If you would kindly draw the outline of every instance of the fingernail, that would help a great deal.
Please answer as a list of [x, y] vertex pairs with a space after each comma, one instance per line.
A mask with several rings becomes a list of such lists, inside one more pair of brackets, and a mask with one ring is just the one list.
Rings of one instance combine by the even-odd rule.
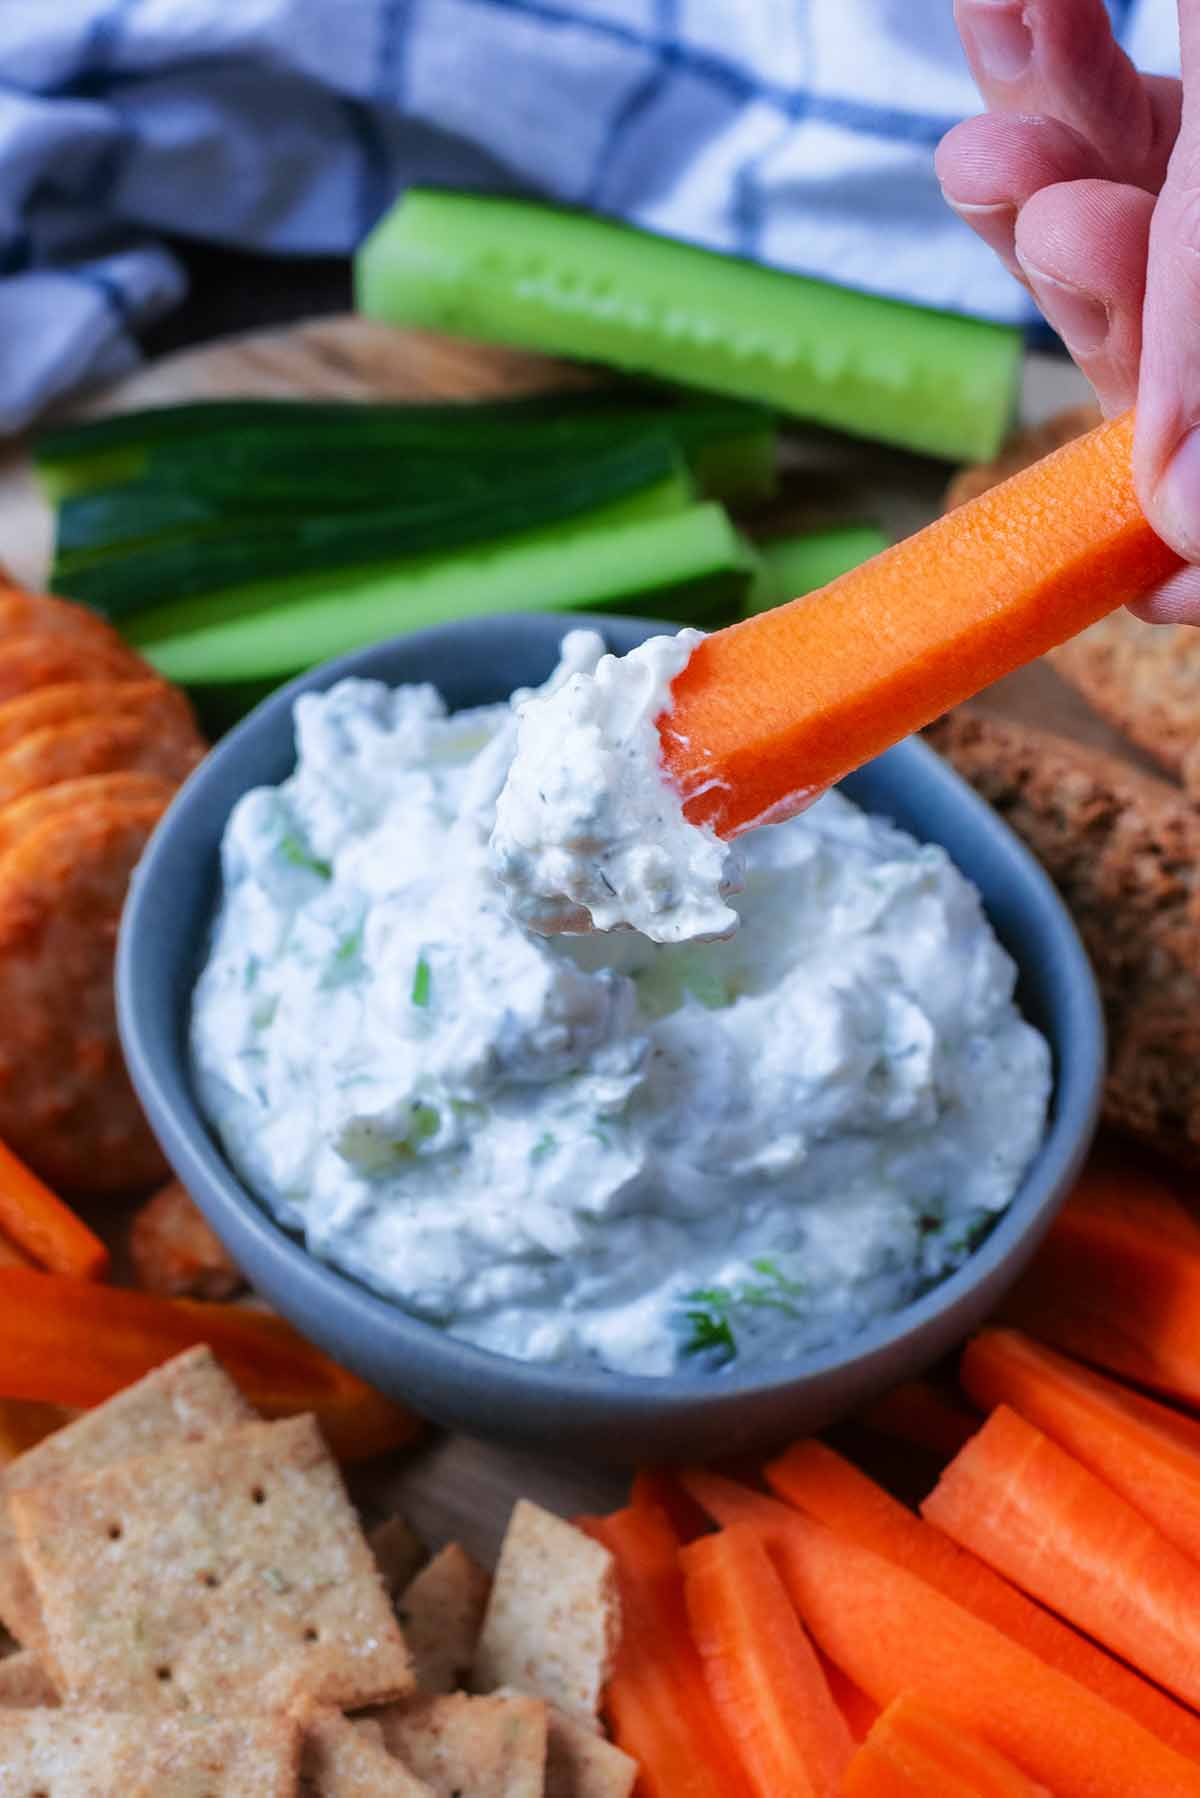
[[982, 204], [960, 202], [946, 193], [947, 202], [955, 212], [991, 248], [1009, 259], [1013, 259], [1017, 209], [1015, 205], [1005, 202]]
[[1033, 57], [1033, 36], [1025, 20], [1025, 9], [1022, 0], [974, 0], [964, 22], [974, 56], [986, 75], [997, 82], [1006, 83], [1018, 80], [1027, 72]]
[[1200, 428], [1193, 427], [1182, 439], [1171, 457], [1155, 491], [1156, 506], [1165, 535], [1174, 547], [1191, 560], [1200, 560]]
[[1057, 331], [1073, 354], [1087, 356], [1099, 351], [1108, 337], [1110, 322], [1108, 311], [1103, 301], [1082, 289], [1059, 280], [1027, 262], [1022, 262], [1039, 304], [1052, 327]]

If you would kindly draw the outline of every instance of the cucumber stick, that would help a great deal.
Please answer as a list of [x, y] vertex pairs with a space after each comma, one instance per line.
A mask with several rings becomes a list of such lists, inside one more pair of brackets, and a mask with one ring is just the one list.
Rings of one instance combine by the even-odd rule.
[[621, 387], [501, 401], [401, 405], [291, 401], [196, 402], [92, 420], [44, 433], [34, 447], [37, 470], [48, 499], [57, 504], [102, 491], [176, 489], [196, 503], [224, 504], [238, 511], [308, 502], [327, 509], [375, 504], [416, 481], [432, 485], [446, 469], [491, 470], [515, 460], [574, 459], [648, 435], [667, 433], [703, 482], [712, 470], [708, 497], [765, 496], [774, 488], [775, 432], [772, 415], [763, 407], [721, 397]]
[[[571, 518], [607, 501], [625, 499], [666, 483], [673, 485], [684, 505], [692, 495], [674, 443], [664, 435], [603, 448], [580, 462], [553, 461], [496, 475], [491, 483], [447, 480], [440, 490], [397, 499], [385, 508], [311, 513], [298, 506], [292, 514], [202, 520], [193, 512], [189, 496], [155, 488], [155, 505], [129, 502], [126, 491], [77, 497], [66, 504], [77, 528], [55, 563], [55, 583], [65, 596], [122, 619], [157, 604], [166, 592], [180, 598], [303, 570], [344, 569], [406, 554], [445, 549]], [[127, 535], [139, 528], [139, 516], [149, 537], [141, 543]], [[78, 528], [85, 514], [86, 535]]]
[[741, 601], [756, 563], [720, 506], [709, 503], [662, 517], [587, 528], [526, 533], [455, 554], [413, 558], [328, 576], [302, 576], [266, 584], [272, 594], [247, 595], [250, 609], [184, 635], [161, 637], [144, 645], [143, 652], [165, 677], [194, 686], [284, 677], [327, 658], [392, 635], [459, 618], [525, 610], [563, 611], [639, 608], [652, 615], [703, 623]]
[[[299, 596], [306, 598], [338, 590], [353, 569], [297, 570], [294, 566], [284, 574], [168, 601], [120, 621], [125, 638], [140, 648], [167, 637], [189, 636], [211, 625], [221, 625]], [[677, 514], [688, 509], [695, 498], [683, 473], [677, 472], [647, 488], [579, 515], [479, 544], [481, 554], [495, 542], [530, 541], [566, 542], [581, 531], [594, 532], [628, 523]], [[363, 566], [432, 565], [436, 554], [427, 551], [417, 556], [404, 552]], [[450, 546], [438, 555], [454, 555], [460, 546]], [[537, 609], [534, 596], [528, 609]]]
[[891, 540], [874, 525], [864, 524], [833, 527], [826, 530], [760, 542], [757, 546], [762, 572], [746, 602], [746, 613], [765, 610], [818, 589], [888, 547]]
[[889, 301], [730, 258], [597, 218], [524, 201], [411, 189], [368, 238], [356, 258], [357, 303], [371, 317], [578, 357], [758, 400], [827, 426], [951, 459], [987, 459], [998, 449], [1013, 410], [1022, 339], [1013, 329]]

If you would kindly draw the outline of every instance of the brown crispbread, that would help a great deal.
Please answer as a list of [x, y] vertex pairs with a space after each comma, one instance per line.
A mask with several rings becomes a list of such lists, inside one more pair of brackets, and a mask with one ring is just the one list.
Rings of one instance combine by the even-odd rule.
[[283, 1715], [192, 1722], [178, 1717], [69, 1709], [0, 1711], [0, 1790], [6, 1798], [295, 1798], [300, 1732], [294, 1721]]
[[26, 1709], [57, 1706], [60, 1701], [58, 1690], [40, 1658], [30, 1650], [24, 1649], [0, 1659], [0, 1707]]
[[36, 1649], [44, 1643], [40, 1608], [9, 1522], [7, 1500], [13, 1492], [92, 1474], [113, 1464], [161, 1450], [173, 1442], [191, 1442], [235, 1429], [254, 1418], [253, 1412], [206, 1346], [198, 1346], [181, 1354], [47, 1438], [0, 1470], [0, 1577], [0, 1619], [18, 1640]]
[[1100, 751], [966, 707], [931, 726], [929, 738], [1030, 846], [1056, 883], [1071, 910], [1097, 972], [1109, 1030], [1109, 1066], [1104, 1105], [1108, 1120], [1186, 1166], [1200, 1165], [1200, 814], [1179, 790]]
[[433, 1798], [432, 1790], [383, 1746], [383, 1727], [363, 1718], [351, 1723], [340, 1711], [320, 1707], [305, 1716], [300, 1789], [303, 1798]]
[[1170, 772], [1181, 777], [1200, 741], [1200, 631], [1185, 625], [1149, 625], [1123, 609], [1113, 613], [1051, 652], [1048, 658], [1056, 671], [1085, 697], [1095, 710]]
[[437, 1798], [544, 1798], [547, 1735], [547, 1706], [537, 1698], [518, 1696], [471, 1697], [459, 1692], [451, 1696], [421, 1697], [386, 1707], [375, 1714], [383, 1727], [386, 1748], [430, 1788]]
[[487, 1574], [457, 1543], [450, 1543], [410, 1581], [398, 1601], [398, 1615], [412, 1659], [417, 1688], [428, 1694], [448, 1694], [463, 1686], [471, 1667], [488, 1597], [489, 1581]]
[[411, 1690], [410, 1662], [392, 1607], [335, 1465], [312, 1417], [248, 1425], [213, 1438], [111, 1466], [90, 1476], [9, 1494], [15, 1532], [37, 1590], [56, 1672], [70, 1701], [101, 1708], [254, 1713], [310, 1698], [349, 1708], [385, 1701]]
[[507, 1686], [539, 1695], [594, 1728], [619, 1641], [620, 1604], [612, 1555], [603, 1547], [559, 1517], [522, 1498], [514, 1507], [502, 1546], [471, 1674], [471, 1688], [484, 1692]]

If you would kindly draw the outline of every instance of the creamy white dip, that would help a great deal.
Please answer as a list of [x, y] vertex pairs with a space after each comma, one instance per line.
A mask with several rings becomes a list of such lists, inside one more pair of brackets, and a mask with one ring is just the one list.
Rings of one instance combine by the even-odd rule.
[[[296, 703], [297, 771], [279, 788], [248, 793], [233, 812], [223, 846], [224, 893], [191, 1015], [191, 1050], [200, 1097], [234, 1164], [275, 1213], [319, 1255], [463, 1339], [521, 1358], [650, 1374], [784, 1359], [846, 1338], [954, 1269], [1013, 1194], [1043, 1132], [1050, 1084], [1048, 1047], [1012, 1004], [1014, 967], [991, 933], [975, 892], [945, 857], [830, 793], [800, 817], [744, 838], [744, 891], [722, 898], [723, 869], [711, 862], [709, 895], [741, 922], [729, 940], [658, 944], [632, 928], [601, 936], [539, 936], [511, 917], [488, 848], [520, 727], [510, 704], [449, 716], [434, 689], [349, 681]], [[659, 907], [665, 876], [636, 863], [636, 828], [611, 865], [647, 920], [696, 920], [686, 881]], [[600, 639], [578, 631], [567, 637], [556, 692], [599, 663]], [[659, 706], [675, 648], [644, 656], [643, 717]], [[572, 900], [595, 921], [604, 903], [593, 890]]]
[[491, 842], [493, 869], [507, 891], [509, 909], [517, 920], [544, 934], [633, 927], [658, 943], [714, 939], [733, 935], [739, 920], [727, 897], [742, 886], [742, 858], [711, 831], [692, 826], [662, 769], [656, 720], [669, 704], [671, 682], [685, 664], [702, 633], [688, 630], [650, 639], [625, 656], [604, 655], [590, 668], [573, 668], [546, 691], [519, 702], [516, 751], [498, 800]]

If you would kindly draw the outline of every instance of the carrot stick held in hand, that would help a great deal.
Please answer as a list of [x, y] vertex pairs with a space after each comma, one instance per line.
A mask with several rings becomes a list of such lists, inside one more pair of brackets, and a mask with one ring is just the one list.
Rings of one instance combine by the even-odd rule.
[[822, 590], [714, 633], [699, 644], [672, 686], [672, 709], [659, 720], [665, 766], [685, 798], [688, 818], [727, 836], [800, 809], [805, 800], [958, 703], [1149, 590], [1182, 565], [1179, 557], [1153, 533], [1135, 498], [1131, 460], [1134, 416], [1129, 412], [1067, 445], [853, 570]]

